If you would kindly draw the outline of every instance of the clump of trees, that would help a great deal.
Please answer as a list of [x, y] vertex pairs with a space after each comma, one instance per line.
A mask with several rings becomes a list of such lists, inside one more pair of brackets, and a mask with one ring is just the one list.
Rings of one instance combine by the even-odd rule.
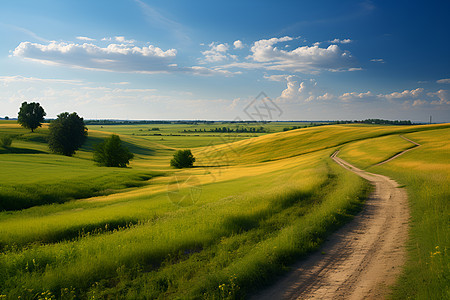
[[39, 103], [31, 102], [32, 103], [23, 102], [20, 108], [18, 115], [18, 123], [23, 127], [29, 129], [33, 132], [37, 128], [41, 126], [43, 121], [46, 114], [44, 110]]
[[176, 168], [189, 168], [193, 167], [193, 163], [195, 162], [195, 159], [193, 155], [190, 150], [178, 150], [173, 156], [172, 160], [170, 161], [170, 165]]
[[87, 137], [87, 130], [83, 118], [79, 117], [76, 112], [70, 114], [67, 112], [59, 114], [55, 120], [51, 121], [49, 128], [49, 148], [55, 153], [71, 156], [83, 145]]
[[368, 124], [387, 125], [413, 125], [413, 123], [409, 120], [394, 120], [374, 119], [367, 119], [365, 120], [357, 121], [359, 120], [348, 121], [336, 121], [336, 124], [349, 124], [353, 123]]
[[225, 133], [265, 133], [270, 131], [268, 130], [267, 130], [263, 127], [246, 127], [242, 126], [242, 127], [237, 126], [236, 128], [224, 127], [220, 128], [209, 129], [208, 131], [205, 129], [198, 129], [200, 130], [194, 129], [195, 130], [189, 129], [185, 129], [181, 132], [185, 133], [202, 132]]
[[123, 147], [120, 137], [116, 135], [112, 135], [112, 136], [106, 139], [102, 143], [95, 145], [94, 159], [98, 164], [103, 166], [110, 167], [126, 167], [134, 156], [133, 152], [132, 154], [124, 145]]

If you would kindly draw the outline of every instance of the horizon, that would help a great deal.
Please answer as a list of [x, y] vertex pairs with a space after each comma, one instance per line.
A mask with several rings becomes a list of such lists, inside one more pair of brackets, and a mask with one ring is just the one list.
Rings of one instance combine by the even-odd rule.
[[[326, 120], [355, 120], [374, 119], [407, 120], [427, 124], [431, 115], [434, 124], [450, 122], [450, 60], [448, 53], [450, 42], [446, 37], [450, 22], [446, 16], [450, 3], [417, 1], [386, 3], [379, 1], [323, 1], [311, 3], [280, 1], [210, 3], [206, 0], [193, 3], [133, 0], [107, 1], [32, 1], [20, 0], [0, 3], [0, 70], [0, 117], [16, 118], [21, 102], [39, 102], [51, 119], [63, 111], [75, 111], [86, 120], [255, 120], [291, 122]], [[264, 103], [265, 114], [261, 114], [259, 103]]]

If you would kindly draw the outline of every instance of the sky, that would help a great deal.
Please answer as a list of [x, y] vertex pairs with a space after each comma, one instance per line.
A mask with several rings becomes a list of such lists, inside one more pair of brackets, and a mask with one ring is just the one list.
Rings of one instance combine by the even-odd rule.
[[21, 102], [40, 102], [50, 119], [62, 112], [76, 112], [86, 119], [172, 120], [358, 120], [370, 118], [424, 122], [450, 122], [450, 17], [450, 1], [371, 1], [367, 0], [353, 1], [217, 1], [81, 0], [41, 1], [1, 0], [0, 5], [0, 117], [16, 118]]

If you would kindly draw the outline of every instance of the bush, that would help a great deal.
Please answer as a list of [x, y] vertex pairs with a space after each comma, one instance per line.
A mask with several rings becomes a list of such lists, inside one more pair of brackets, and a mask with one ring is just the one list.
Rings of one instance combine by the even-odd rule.
[[191, 152], [191, 150], [179, 150], [173, 155], [173, 159], [170, 161], [170, 165], [176, 168], [189, 168], [193, 167], [193, 163], [195, 162], [195, 159]]
[[129, 164], [129, 160], [130, 160], [135, 156], [127, 148], [123, 146], [119, 136], [113, 135], [109, 138], [105, 139], [105, 141], [95, 146], [94, 159], [98, 164], [103, 166], [110, 167], [125, 167]]
[[10, 136], [6, 135], [0, 137], [0, 146], [3, 147], [7, 147], [11, 146], [12, 140], [12, 138]]

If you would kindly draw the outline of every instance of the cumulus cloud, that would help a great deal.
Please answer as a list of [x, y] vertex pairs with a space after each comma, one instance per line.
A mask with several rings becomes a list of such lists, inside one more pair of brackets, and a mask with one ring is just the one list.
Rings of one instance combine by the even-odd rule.
[[433, 92], [426, 94], [432, 97], [436, 97], [439, 98], [439, 102], [438, 100], [434, 100], [430, 103], [432, 104], [439, 105], [449, 105], [450, 103], [450, 91], [442, 89], [438, 91], [433, 93]]
[[370, 60], [372, 62], [385, 63], [384, 59], [379, 58], [375, 58]]
[[[353, 68], [353, 60], [349, 52], [341, 50], [338, 46], [333, 44], [326, 48], [320, 48], [318, 44], [311, 46], [305, 46], [299, 47], [290, 51], [279, 49], [276, 45], [277, 43], [292, 41], [292, 37], [287, 36], [280, 38], [273, 38], [256, 41], [250, 49], [252, 53], [248, 58], [261, 65], [268, 70], [273, 70], [295, 72], [314, 73], [322, 70], [335, 71], [344, 71]], [[249, 65], [240, 65], [236, 64], [233, 66], [249, 67]]]
[[234, 49], [240, 49], [244, 48], [244, 44], [241, 42], [243, 41], [237, 40], [232, 44], [234, 45]]
[[316, 99], [316, 95], [317, 91], [316, 89], [317, 83], [316, 81], [311, 79], [309, 80], [301, 81], [297, 76], [293, 75], [286, 76], [286, 88], [282, 91], [280, 96], [277, 99], [277, 101], [282, 102], [309, 102]]
[[133, 44], [137, 41], [133, 39], [127, 39], [123, 36], [115, 36], [113, 37], [105, 37], [101, 39], [101, 41], [110, 42], [117, 42], [123, 44]]
[[227, 53], [230, 47], [227, 43], [218, 43], [214, 42], [207, 45], [211, 48], [210, 49], [202, 52], [204, 56], [203, 62], [210, 62], [208, 63], [220, 62], [231, 58], [232, 59], [236, 59], [236, 55], [231, 55]]
[[390, 100], [393, 99], [394, 99], [415, 98], [419, 96], [423, 93], [424, 89], [422, 88], [416, 88], [418, 89], [410, 90], [405, 90], [402, 92], [395, 92], [388, 94], [384, 94], [386, 95], [380, 94], [379, 96]]
[[321, 100], [326, 101], [334, 99], [334, 95], [327, 92], [328, 93], [326, 93], [322, 95], [317, 97], [317, 100]]
[[165, 71], [169, 71], [168, 63], [176, 56], [177, 52], [174, 48], [165, 51], [152, 45], [141, 47], [129, 46], [122, 44], [110, 44], [106, 47], [100, 47], [90, 43], [78, 44], [52, 41], [47, 45], [28, 42], [22, 42], [13, 52], [13, 56], [29, 59], [43, 63], [62, 65], [87, 69], [93, 69], [110, 71], [129, 72], [148, 72], [148, 73]]
[[445, 78], [447, 79], [443, 79], [437, 80], [437, 83], [444, 84], [450, 84], [450, 78]]
[[352, 40], [350, 39], [341, 39], [335, 38], [335, 39], [328, 41], [329, 43], [336, 44], [347, 44], [352, 42]]
[[370, 91], [366, 91], [368, 92], [359, 92], [361, 93], [355, 92], [351, 92], [343, 93], [340, 97], [339, 95], [339, 99], [345, 102], [349, 102], [355, 100], [362, 100], [370, 98], [374, 98], [376, 96]]

